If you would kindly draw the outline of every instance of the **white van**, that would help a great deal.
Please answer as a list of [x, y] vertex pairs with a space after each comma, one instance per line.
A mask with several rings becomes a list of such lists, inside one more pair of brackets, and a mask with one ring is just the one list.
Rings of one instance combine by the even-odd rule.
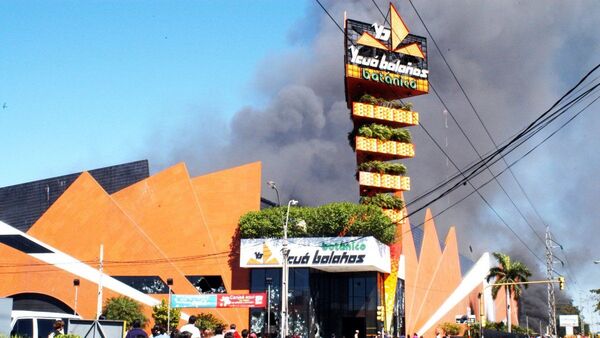
[[48, 312], [14, 310], [11, 314], [11, 336], [16, 335], [25, 338], [47, 338], [49, 334], [53, 331], [53, 325], [55, 321], [62, 320], [65, 324], [65, 332], [67, 332], [68, 319], [81, 319], [80, 316], [71, 314]]

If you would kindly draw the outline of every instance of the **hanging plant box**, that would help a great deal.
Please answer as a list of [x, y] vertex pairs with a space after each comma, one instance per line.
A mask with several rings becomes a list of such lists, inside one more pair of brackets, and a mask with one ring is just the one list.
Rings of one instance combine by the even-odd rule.
[[404, 213], [403, 210], [387, 209], [383, 209], [384, 214], [389, 217], [392, 221], [392, 222], [397, 223], [401, 221], [404, 217]]
[[352, 113], [354, 118], [371, 119], [388, 122], [385, 124], [390, 124], [396, 126], [416, 126], [419, 122], [419, 113], [405, 110], [386, 107], [370, 104], [357, 102], [353, 102]]
[[387, 189], [395, 191], [410, 191], [410, 178], [407, 176], [400, 176], [367, 172], [359, 171], [359, 184], [363, 186], [381, 188]]
[[411, 143], [404, 143], [393, 141], [389, 141], [381, 140], [373, 138], [368, 138], [360, 136], [357, 136], [355, 140], [356, 148], [357, 151], [362, 151], [392, 155], [397, 158], [407, 158], [414, 157], [415, 153], [414, 149], [414, 145]]

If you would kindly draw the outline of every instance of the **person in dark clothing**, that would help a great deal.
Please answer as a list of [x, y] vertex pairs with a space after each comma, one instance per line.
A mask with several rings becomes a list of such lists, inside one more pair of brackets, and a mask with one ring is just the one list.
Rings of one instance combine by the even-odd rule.
[[141, 321], [136, 319], [132, 323], [132, 327], [128, 332], [125, 338], [148, 338], [148, 336], [146, 332], [142, 329], [141, 328]]
[[242, 338], [248, 338], [249, 332], [247, 329], [243, 329], [241, 332], [241, 334]]
[[52, 338], [64, 334], [64, 322], [61, 320], [57, 320], [53, 325], [53, 330], [48, 336], [48, 338]]

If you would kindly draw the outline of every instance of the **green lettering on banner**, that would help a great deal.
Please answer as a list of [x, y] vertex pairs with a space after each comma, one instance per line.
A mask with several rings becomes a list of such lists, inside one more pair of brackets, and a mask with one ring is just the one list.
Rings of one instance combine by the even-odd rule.
[[362, 69], [362, 75], [364, 79], [369, 80], [370, 80], [370, 74], [368, 70], [364, 69]]

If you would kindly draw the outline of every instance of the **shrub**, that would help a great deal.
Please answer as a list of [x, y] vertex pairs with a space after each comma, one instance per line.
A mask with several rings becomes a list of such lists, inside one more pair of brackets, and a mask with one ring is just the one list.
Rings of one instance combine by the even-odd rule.
[[211, 330], [214, 332], [217, 327], [225, 327], [225, 323], [210, 313], [200, 313], [196, 315], [197, 319], [195, 325], [201, 330], [207, 330], [205, 329]]
[[[166, 328], [169, 321], [168, 313], [169, 308], [167, 302], [163, 299], [160, 304], [153, 306], [152, 309], [153, 311], [152, 316], [156, 324]], [[176, 329], [179, 323], [180, 318], [181, 314], [181, 310], [178, 308], [171, 308], [170, 311], [170, 324], [169, 322], [170, 329], [169, 331]]]
[[409, 111], [412, 111], [412, 107], [413, 107], [412, 103], [405, 103], [398, 100], [393, 100], [389, 101], [382, 98], [377, 98], [369, 94], [364, 94], [360, 97], [359, 102], [381, 106], [388, 107], [396, 109], [401, 109]]
[[142, 326], [145, 326], [147, 319], [143, 314], [140, 303], [128, 297], [124, 296], [117, 297], [113, 297], [108, 299], [104, 308], [104, 312], [106, 319], [113, 320], [123, 320], [127, 322], [127, 325], [131, 325], [134, 320], [140, 320]]
[[459, 334], [460, 330], [460, 325], [455, 323], [447, 322], [443, 322], [440, 327], [446, 334], [446, 335], [455, 336]]
[[382, 208], [389, 209], [402, 209], [404, 206], [404, 201], [398, 197], [388, 194], [381, 193], [370, 197], [369, 196], [361, 197], [360, 203], [368, 205], [375, 205]]
[[[287, 233], [291, 237], [336, 237], [341, 235], [348, 236], [372, 236], [387, 244], [394, 242], [395, 226], [379, 207], [372, 205], [363, 205], [347, 202], [338, 202], [316, 207], [296, 207], [290, 209], [290, 219]], [[283, 236], [283, 221], [287, 207], [276, 207], [247, 213], [240, 218], [239, 225], [240, 233], [242, 238], [274, 238]], [[306, 230], [298, 224], [302, 219], [306, 224]]]
[[402, 128], [392, 128], [387, 126], [373, 123], [375, 124], [364, 125], [359, 128], [357, 134], [360, 136], [371, 138], [376, 138], [382, 140], [390, 140], [400, 142], [410, 143], [412, 141], [410, 132], [406, 129]]
[[502, 332], [506, 332], [507, 330], [507, 328], [504, 322], [500, 321], [501, 322], [491, 322], [486, 324], [486, 328]]
[[370, 161], [368, 162], [364, 162], [359, 165], [358, 168], [359, 171], [363, 171], [374, 172], [382, 174], [399, 175], [406, 175], [406, 166], [400, 163], [394, 163], [378, 161]]
[[379, 100], [373, 96], [369, 94], [363, 94], [359, 100], [359, 102], [363, 103], [374, 104], [378, 104]]

